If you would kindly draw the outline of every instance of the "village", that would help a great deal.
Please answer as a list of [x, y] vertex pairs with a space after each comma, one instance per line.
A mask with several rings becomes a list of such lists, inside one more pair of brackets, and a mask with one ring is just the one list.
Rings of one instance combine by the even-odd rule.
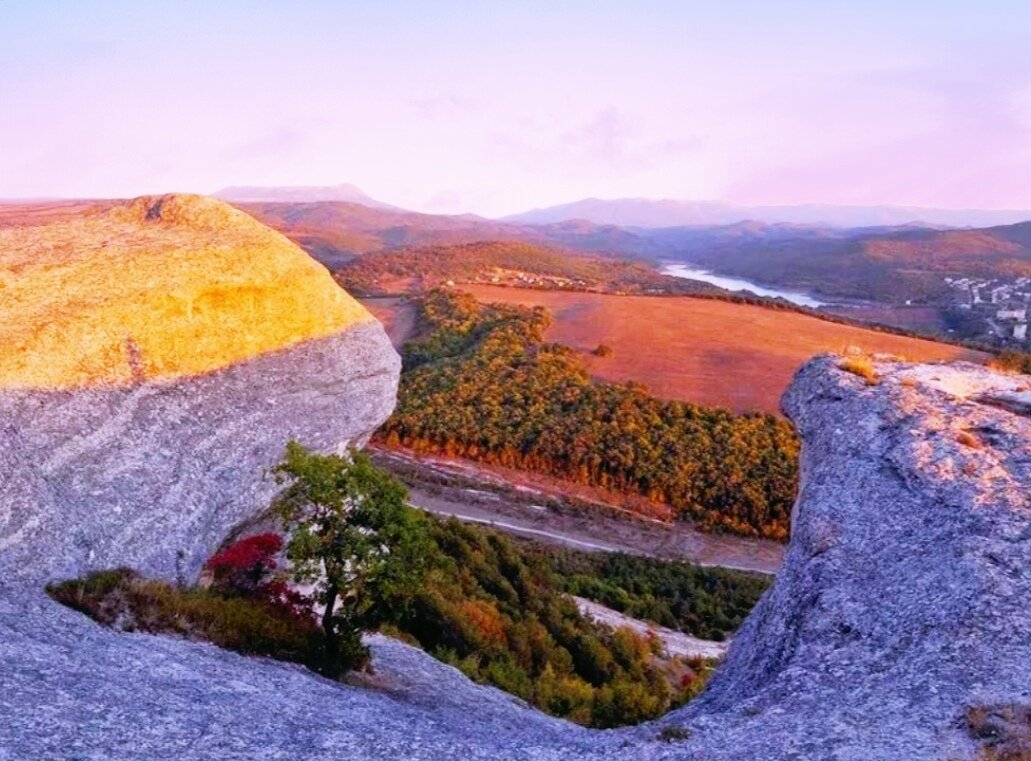
[[957, 292], [958, 301], [956, 305], [959, 310], [967, 310], [983, 320], [991, 337], [1007, 345], [1026, 346], [1028, 337], [1028, 308], [1031, 303], [1031, 277], [1020, 277], [1012, 279], [964, 277], [946, 277], [944, 282]]

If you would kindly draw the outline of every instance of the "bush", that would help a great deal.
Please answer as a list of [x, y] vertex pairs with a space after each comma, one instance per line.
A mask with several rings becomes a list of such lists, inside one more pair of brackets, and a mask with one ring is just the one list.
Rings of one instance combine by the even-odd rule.
[[989, 360], [987, 364], [991, 368], [1008, 372], [1013, 372], [1025, 374], [1031, 374], [1031, 354], [1027, 353], [1010, 350], [1005, 350]]
[[255, 595], [268, 574], [278, 566], [274, 556], [283, 548], [283, 541], [280, 535], [269, 533], [246, 537], [212, 556], [205, 565], [205, 570], [212, 574], [212, 586], [227, 595], [250, 596]]

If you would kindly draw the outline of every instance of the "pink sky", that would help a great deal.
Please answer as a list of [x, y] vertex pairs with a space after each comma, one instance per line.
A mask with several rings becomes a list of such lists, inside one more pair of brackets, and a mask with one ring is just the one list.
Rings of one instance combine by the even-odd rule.
[[473, 2], [201, 2], [194, 0], [156, 5], [98, 0], [87, 3], [6, 0], [0, 11], [0, 197], [133, 195], [170, 190], [210, 192], [227, 185], [357, 184], [376, 198], [419, 210], [500, 215], [589, 196], [717, 199], [748, 203], [840, 203], [1031, 209], [1031, 5], [1014, 2], [722, 2], [523, 2], [502, 10]]

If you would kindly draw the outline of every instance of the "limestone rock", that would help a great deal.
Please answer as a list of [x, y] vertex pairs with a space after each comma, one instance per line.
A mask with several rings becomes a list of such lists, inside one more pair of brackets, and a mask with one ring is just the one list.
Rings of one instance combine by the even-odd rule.
[[276, 485], [262, 474], [277, 461], [291, 437], [324, 451], [362, 443], [393, 409], [400, 363], [380, 325], [332, 280], [328, 272], [286, 239], [224, 203], [200, 197], [175, 195], [142, 199], [43, 226], [0, 228], [0, 559], [0, 583], [23, 577], [46, 579], [124, 564], [170, 578], [191, 577], [236, 524], [267, 505]]
[[[196, 642], [111, 632], [45, 598], [39, 590], [43, 579], [121, 563], [162, 575], [190, 574], [232, 525], [267, 501], [273, 486], [254, 475], [274, 461], [290, 435], [324, 450], [363, 439], [390, 410], [399, 366], [381, 329], [360, 314], [343, 328], [268, 344], [256, 356], [236, 356], [202, 372], [187, 362], [135, 362], [108, 376], [38, 369], [0, 392], [0, 759], [683, 759], [699, 761], [929, 761], [971, 759], [977, 748], [967, 709], [979, 709], [984, 732], [1026, 721], [1031, 700], [1031, 504], [1031, 418], [1026, 414], [1030, 379], [963, 364], [915, 366], [881, 360], [874, 385], [839, 368], [837, 357], [816, 358], [800, 371], [783, 402], [803, 437], [802, 485], [783, 571], [732, 642], [726, 661], [700, 699], [651, 725], [599, 733], [549, 718], [405, 645], [377, 636], [372, 641], [376, 678], [363, 688], [331, 683], [295, 666], [241, 656]], [[217, 238], [224, 222], [186, 207], [167, 223]], [[138, 227], [153, 222], [144, 203], [121, 211]], [[26, 388], [25, 377], [46, 379]]]
[[689, 759], [850, 759], [876, 761], [970, 758], [972, 747], [964, 716], [968, 708], [1031, 704], [1031, 419], [1013, 400], [1025, 399], [1031, 377], [1000, 374], [972, 364], [924, 365], [878, 362], [876, 385], [839, 369], [836, 357], [815, 358], [798, 373], [782, 403], [803, 438], [801, 492], [794, 512], [792, 540], [781, 573], [735, 637], [726, 662], [703, 697], [672, 719], [690, 724], [696, 739], [683, 749]]

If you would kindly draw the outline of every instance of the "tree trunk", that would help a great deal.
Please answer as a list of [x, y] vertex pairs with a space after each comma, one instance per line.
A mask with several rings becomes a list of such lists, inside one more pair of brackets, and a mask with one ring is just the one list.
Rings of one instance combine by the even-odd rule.
[[338, 589], [334, 584], [327, 587], [325, 608], [322, 619], [322, 623], [324, 635], [324, 652], [323, 665], [321, 670], [324, 676], [334, 679], [340, 678], [342, 671], [340, 644], [340, 638], [333, 615], [338, 593]]

